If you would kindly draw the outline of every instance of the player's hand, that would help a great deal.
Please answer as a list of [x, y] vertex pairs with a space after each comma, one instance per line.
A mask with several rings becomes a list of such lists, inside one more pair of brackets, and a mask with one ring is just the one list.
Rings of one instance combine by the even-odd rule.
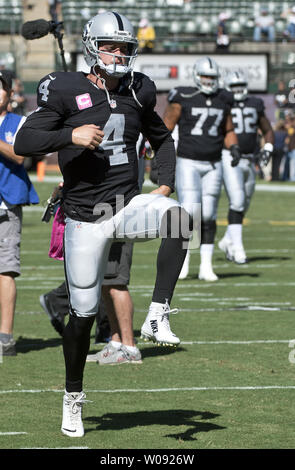
[[156, 189], [150, 192], [152, 193], [149, 194], [159, 194], [163, 195], [167, 197], [169, 197], [171, 193], [171, 189], [170, 187], [165, 185], [161, 185]]
[[272, 156], [273, 152], [273, 145], [269, 143], [266, 143], [264, 147], [260, 152], [258, 155], [258, 161], [261, 167], [263, 167], [267, 166]]
[[236, 144], [233, 145], [229, 148], [232, 157], [231, 166], [233, 167], [237, 166], [240, 160], [241, 156], [241, 154], [239, 146]]
[[100, 145], [103, 139], [104, 134], [100, 127], [93, 124], [88, 124], [75, 128], [72, 133], [72, 140], [73, 144], [78, 146], [87, 148], [93, 150]]

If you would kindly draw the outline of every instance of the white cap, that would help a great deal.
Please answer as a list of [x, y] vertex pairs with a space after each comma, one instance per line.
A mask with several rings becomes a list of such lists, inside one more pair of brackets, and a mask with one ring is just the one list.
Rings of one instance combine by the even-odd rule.
[[148, 26], [148, 20], [146, 18], [142, 18], [139, 23], [139, 27], [144, 27]]
[[229, 19], [231, 15], [229, 13], [225, 12], [221, 12], [219, 15], [219, 20], [221, 21]]

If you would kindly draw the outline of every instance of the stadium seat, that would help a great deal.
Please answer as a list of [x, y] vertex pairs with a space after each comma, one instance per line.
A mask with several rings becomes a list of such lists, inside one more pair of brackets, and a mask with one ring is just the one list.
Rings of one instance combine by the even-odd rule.
[[201, 22], [203, 23], [200, 23], [198, 31], [200, 34], [204, 34], [205, 35], [210, 33], [211, 32], [211, 28], [210, 23], [208, 20], [205, 19]]
[[276, 33], [282, 34], [285, 31], [286, 27], [286, 23], [285, 21], [281, 19], [281, 20], [276, 21], [275, 23], [275, 27]]
[[196, 34], [197, 30], [196, 24], [195, 21], [191, 20], [190, 20], [184, 23], [184, 32], [187, 33]]
[[240, 22], [238, 20], [234, 20], [234, 21], [229, 22], [228, 26], [228, 30], [231, 35], [237, 35], [241, 34], [242, 30]]
[[169, 33], [173, 34], [177, 34], [180, 33], [181, 29], [181, 23], [178, 21], [172, 21], [169, 28]]

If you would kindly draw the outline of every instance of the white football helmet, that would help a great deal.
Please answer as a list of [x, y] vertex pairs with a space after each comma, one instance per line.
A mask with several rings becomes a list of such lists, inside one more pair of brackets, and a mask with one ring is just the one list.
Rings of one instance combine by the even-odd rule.
[[[90, 19], [85, 26], [82, 34], [83, 52], [86, 63], [91, 67], [97, 66], [106, 71], [106, 73], [113, 76], [120, 77], [133, 70], [134, 62], [137, 56], [138, 42], [132, 25], [126, 17], [116, 12], [107, 11], [99, 14]], [[107, 65], [101, 60], [99, 47], [109, 41], [123, 43], [128, 45], [128, 55], [124, 56], [125, 64], [116, 64], [116, 54], [108, 52], [102, 52], [113, 57], [112, 64]]]
[[218, 65], [214, 60], [209, 57], [205, 57], [196, 61], [193, 68], [193, 77], [197, 87], [200, 91], [206, 94], [212, 94], [216, 92], [219, 86], [219, 69]]
[[239, 71], [235, 71], [230, 73], [229, 74], [225, 80], [225, 87], [228, 91], [232, 92], [236, 101], [240, 101], [245, 100], [248, 94], [248, 82], [243, 72]]

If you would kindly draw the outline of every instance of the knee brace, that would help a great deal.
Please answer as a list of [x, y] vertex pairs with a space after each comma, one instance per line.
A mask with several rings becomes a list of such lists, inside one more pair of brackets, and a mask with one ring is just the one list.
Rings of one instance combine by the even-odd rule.
[[232, 209], [229, 209], [228, 216], [228, 223], [231, 224], [241, 224], [243, 223], [244, 211], [239, 212]]
[[216, 223], [215, 219], [210, 221], [202, 222], [201, 225], [201, 244], [213, 244], [214, 242], [216, 231]]

